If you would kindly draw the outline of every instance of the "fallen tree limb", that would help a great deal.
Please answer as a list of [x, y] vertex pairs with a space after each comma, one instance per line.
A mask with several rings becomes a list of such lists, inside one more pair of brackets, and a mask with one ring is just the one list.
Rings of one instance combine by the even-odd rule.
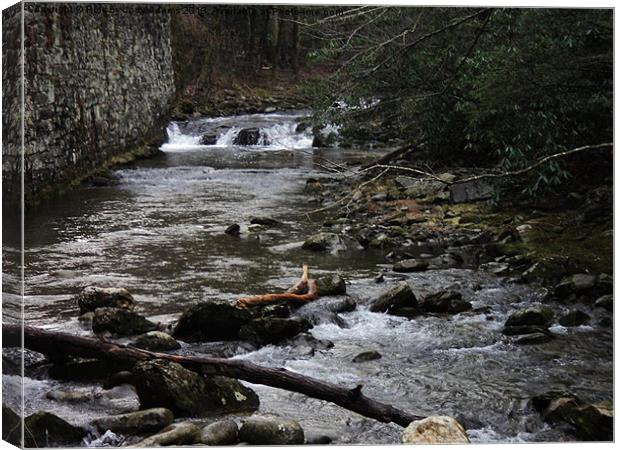
[[[205, 357], [173, 355], [148, 351], [91, 338], [72, 335], [67, 333], [50, 331], [32, 327], [23, 327], [23, 346], [51, 357], [71, 356], [100, 359], [115, 362], [134, 362], [152, 359], [161, 359], [175, 362], [191, 370], [210, 376], [219, 375], [300, 393], [318, 399], [327, 401], [364, 416], [386, 423], [392, 422], [405, 427], [413, 421], [422, 419], [423, 417], [411, 414], [386, 404], [371, 399], [362, 394], [360, 385], [352, 389], [347, 389], [334, 384], [309, 377], [280, 368], [261, 367], [247, 361]], [[3, 324], [3, 342], [5, 347], [22, 347], [22, 329], [21, 325]]]
[[397, 158], [414, 150], [419, 150], [413, 145], [406, 145], [388, 153], [384, 155], [376, 160], [372, 162], [362, 166], [361, 170], [367, 170], [376, 166], [388, 163]]
[[298, 282], [284, 293], [274, 293], [241, 298], [235, 302], [235, 306], [239, 308], [245, 308], [252, 305], [274, 303], [284, 301], [303, 304], [309, 302], [318, 298], [318, 291], [316, 281], [308, 278], [308, 266], [303, 264], [303, 271], [302, 276]]

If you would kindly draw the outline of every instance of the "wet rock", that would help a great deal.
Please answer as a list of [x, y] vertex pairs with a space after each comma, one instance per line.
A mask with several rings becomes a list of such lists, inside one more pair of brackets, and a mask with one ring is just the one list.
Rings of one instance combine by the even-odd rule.
[[567, 262], [565, 258], [555, 258], [551, 257], [549, 258], [545, 258], [535, 263], [522, 273], [522, 278], [528, 282], [537, 281], [551, 281], [561, 279], [567, 272], [567, 268], [566, 266]]
[[481, 180], [472, 181], [463, 183], [456, 183], [449, 186], [450, 196], [450, 200], [454, 203], [462, 203], [486, 200], [492, 197], [494, 193], [493, 185]]
[[131, 368], [132, 364], [128, 363], [106, 361], [97, 359], [97, 360], [79, 359], [65, 362], [61, 364], [54, 364], [48, 371], [50, 377], [56, 379], [68, 381], [81, 381], [89, 382], [106, 378], [121, 370], [126, 370]]
[[73, 446], [77, 446], [86, 433], [83, 429], [72, 425], [59, 417], [47, 411], [39, 411], [25, 418], [24, 422], [24, 426], [28, 431], [24, 437], [24, 446], [29, 447]]
[[257, 128], [247, 128], [239, 131], [236, 137], [234, 138], [233, 143], [235, 145], [247, 146], [263, 144], [264, 145], [269, 145], [265, 138], [261, 136], [261, 131]]
[[369, 242], [368, 246], [372, 248], [385, 248], [390, 247], [394, 245], [394, 240], [383, 232], [375, 237]]
[[112, 413], [123, 413], [139, 410], [140, 404], [135, 388], [131, 385], [125, 384], [108, 389], [103, 390], [98, 387], [92, 388], [78, 388], [54, 389], [47, 392], [46, 397], [59, 402], [72, 403], [87, 403], [101, 407]]
[[375, 360], [382, 358], [382, 356], [378, 351], [374, 350], [370, 350], [357, 354], [352, 360], [352, 362], [357, 363], [365, 362]]
[[288, 318], [268, 317], [254, 319], [242, 326], [239, 332], [239, 338], [246, 340], [258, 345], [274, 344], [293, 337], [300, 333], [305, 332], [312, 328], [312, 324], [306, 319], [299, 317]]
[[327, 445], [331, 444], [334, 440], [332, 437], [325, 435], [308, 435], [310, 436], [306, 436], [306, 444], [311, 445]]
[[394, 265], [392, 270], [395, 272], [415, 272], [424, 271], [429, 268], [429, 262], [423, 261], [416, 259], [407, 259], [398, 262]]
[[240, 234], [240, 225], [238, 224], [232, 224], [228, 226], [225, 231], [225, 234], [233, 236], [239, 236]]
[[342, 295], [346, 293], [346, 284], [344, 279], [340, 276], [336, 274], [322, 276], [316, 279], [318, 294], [321, 296], [325, 296]]
[[325, 232], [321, 232], [316, 234], [309, 237], [302, 245], [302, 249], [318, 252], [322, 252], [338, 248], [342, 245], [342, 239], [338, 235], [334, 233]]
[[2, 408], [2, 439], [16, 446], [21, 446], [21, 417], [8, 406], [3, 403]]
[[158, 331], [151, 331], [136, 338], [132, 345], [135, 347], [151, 351], [169, 351], [181, 348], [181, 346], [173, 337], [166, 333]]
[[241, 427], [239, 434], [240, 440], [249, 444], [256, 445], [299, 445], [304, 444], [305, 439], [304, 432], [299, 423], [293, 420], [250, 418]]
[[98, 334], [108, 332], [120, 336], [125, 336], [141, 334], [158, 329], [157, 325], [140, 315], [132, 311], [126, 309], [111, 307], [96, 308], [93, 318], [92, 325], [93, 331]]
[[296, 336], [282, 343], [292, 348], [300, 355], [313, 356], [317, 351], [327, 350], [334, 347], [334, 342], [327, 340], [321, 340], [314, 337], [309, 333], [301, 333]]
[[189, 370], [174, 362], [159, 360], [137, 362], [133, 370], [139, 397], [142, 405], [146, 407], [163, 407], [171, 409], [175, 415], [186, 416], [197, 416], [233, 412], [247, 412], [256, 410], [260, 402], [255, 392], [233, 379], [217, 376], [206, 378], [195, 372]]
[[214, 341], [223, 340], [235, 340], [239, 338], [239, 329], [252, 318], [249, 311], [235, 307], [229, 302], [218, 300], [208, 300], [210, 301], [195, 305], [189, 308], [183, 313], [174, 329], [172, 336], [177, 339], [190, 340]]
[[510, 315], [505, 324], [506, 327], [528, 325], [541, 326], [545, 327], [549, 325], [553, 318], [554, 314], [551, 308], [544, 306], [534, 306], [522, 309]]
[[217, 135], [213, 134], [206, 134], [202, 135], [199, 141], [199, 145], [215, 145], [217, 142]]
[[256, 225], [261, 225], [267, 227], [277, 227], [282, 225], [282, 222], [279, 221], [275, 219], [268, 217], [254, 217], [250, 218], [250, 223]]
[[545, 421], [553, 423], [565, 423], [571, 426], [578, 439], [586, 441], [611, 441], [613, 438], [613, 410], [599, 406], [584, 403], [578, 398], [572, 394], [566, 392], [556, 391], [551, 391], [544, 394], [537, 396], [532, 399], [532, 403], [534, 407], [542, 416]]
[[109, 430], [115, 433], [130, 434], [132, 435], [156, 432], [169, 425], [173, 422], [174, 417], [171, 410], [164, 408], [153, 408], [130, 413], [118, 415], [102, 417], [91, 421], [91, 425], [95, 427], [101, 432]]
[[94, 311], [90, 311], [80, 315], [78, 318], [78, 320], [83, 328], [88, 329], [92, 329], [92, 323], [94, 316]]
[[613, 310], [613, 295], [610, 294], [602, 296], [595, 301], [595, 306], [598, 307], [606, 309], [607, 311], [612, 312]]
[[218, 421], [206, 426], [201, 430], [198, 441], [203, 444], [212, 446], [229, 445], [236, 444], [239, 440], [239, 429], [236, 423], [232, 420], [221, 420], [223, 421]]
[[441, 291], [427, 296], [420, 304], [420, 308], [427, 312], [436, 313], [444, 313], [455, 314], [466, 311], [472, 308], [472, 303], [462, 300], [462, 293], [455, 291], [447, 290], [445, 291]]
[[413, 422], [403, 430], [402, 441], [405, 444], [461, 444], [470, 442], [468, 437], [464, 429], [454, 418], [447, 416], [431, 416], [421, 420]]
[[418, 304], [417, 300], [413, 292], [407, 283], [403, 281], [394, 286], [384, 293], [370, 305], [370, 311], [375, 312], [386, 312], [390, 313], [400, 308], [407, 307], [417, 308]]
[[346, 326], [343, 320], [339, 315], [340, 313], [354, 311], [357, 305], [356, 301], [349, 296], [337, 296], [333, 297], [321, 297], [314, 301], [308, 303], [304, 305], [297, 311], [297, 315], [310, 321], [313, 325], [328, 324], [336, 324], [341, 327]]
[[590, 321], [590, 316], [586, 313], [582, 311], [578, 310], [571, 310], [566, 314], [559, 318], [559, 324], [566, 327], [579, 326], [584, 324]]
[[545, 343], [550, 341], [554, 338], [548, 333], [538, 332], [533, 333], [525, 334], [518, 337], [514, 342], [517, 345], [536, 345]]
[[562, 280], [555, 288], [554, 294], [558, 297], [563, 298], [571, 294], [579, 294], [587, 292], [591, 290], [596, 286], [597, 278], [595, 275], [585, 274], [576, 274], [563, 278]]
[[120, 371], [113, 374], [104, 384], [104, 388], [108, 389], [117, 386], [125, 384], [134, 385], [134, 380], [132, 372], [128, 371]]
[[505, 327], [502, 331], [503, 334], [509, 336], [522, 335], [536, 333], [543, 333], [547, 332], [547, 328], [543, 326], [529, 325], [520, 325], [518, 326], [511, 326]]
[[82, 290], [76, 298], [81, 314], [94, 311], [98, 308], [104, 307], [123, 308], [121, 309], [133, 310], [135, 306], [134, 298], [126, 289], [111, 287], [106, 288], [91, 286]]
[[200, 432], [201, 430], [199, 426], [190, 422], [182, 422], [170, 425], [162, 430], [158, 433], [143, 440], [135, 445], [135, 447], [143, 448], [146, 447], [154, 447], [176, 445], [195, 444], [199, 438]]

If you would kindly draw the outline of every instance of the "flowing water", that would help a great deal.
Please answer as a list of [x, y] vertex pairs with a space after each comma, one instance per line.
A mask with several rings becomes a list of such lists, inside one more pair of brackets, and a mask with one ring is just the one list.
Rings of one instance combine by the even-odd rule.
[[[313, 275], [339, 271], [348, 282], [347, 291], [359, 302], [356, 311], [340, 314], [343, 323], [323, 323], [310, 330], [315, 338], [334, 342], [333, 348], [313, 351], [303, 346], [267, 346], [253, 352], [239, 348], [234, 357], [288, 369], [350, 387], [362, 384], [367, 395], [420, 415], [445, 414], [460, 418], [474, 442], [548, 441], [573, 439], [568, 434], [545, 425], [527, 403], [533, 395], [552, 389], [568, 389], [589, 402], [612, 400], [612, 330], [583, 326], [571, 329], [553, 326], [558, 338], [544, 345], [517, 347], [499, 332], [507, 316], [517, 308], [542, 300], [539, 292], [532, 287], [511, 284], [500, 278], [471, 269], [436, 270], [397, 277], [387, 274], [384, 283], [374, 283], [376, 274], [389, 267], [380, 253], [356, 248], [323, 255], [300, 250], [303, 239], [318, 229], [318, 224], [309, 220], [306, 213], [318, 207], [304, 191], [307, 178], [318, 178], [327, 189], [336, 176], [327, 170], [327, 159], [344, 165], [374, 159], [378, 154], [358, 149], [312, 149], [312, 135], [295, 129], [304, 111], [283, 114], [259, 114], [170, 124], [162, 155], [116, 171], [121, 183], [110, 187], [81, 187], [28, 213], [25, 219], [25, 308], [27, 324], [87, 335], [77, 320], [78, 310], [71, 298], [87, 285], [123, 286], [133, 293], [141, 312], [154, 321], [171, 322], [188, 306], [212, 298], [236, 299], [240, 295], [269, 292], [290, 286], [298, 277], [302, 263], [309, 263]], [[284, 391], [253, 385], [261, 397], [261, 411], [299, 420], [309, 435], [328, 435], [337, 443], [398, 443], [401, 429], [358, 416], [331, 404]], [[453, 316], [423, 316], [412, 320], [367, 311], [370, 300], [404, 277], [415, 291], [429, 292], [455, 285], [474, 306], [474, 311]], [[45, 399], [48, 389], [77, 384], [45, 379], [25, 379], [26, 413], [47, 408], [78, 424], [107, 411], [102, 406], [75, 408]], [[19, 242], [11, 239], [18, 221], [4, 217], [5, 272], [17, 267]], [[232, 144], [239, 129], [258, 126], [264, 145], [241, 147]], [[251, 216], [267, 216], [283, 222], [283, 226], [256, 232], [247, 228]], [[16, 403], [17, 376], [4, 376], [5, 402]], [[350, 362], [355, 355], [367, 349], [379, 350], [383, 358], [363, 363]], [[232, 222], [241, 224], [241, 237], [230, 237], [223, 232]], [[17, 298], [4, 295], [5, 319], [13, 312]], [[216, 135], [215, 145], [198, 145], [202, 134]], [[5, 292], [15, 288], [15, 278], [5, 273]], [[184, 351], [197, 352], [202, 347], [186, 345]], [[485, 314], [475, 311], [486, 306]]]

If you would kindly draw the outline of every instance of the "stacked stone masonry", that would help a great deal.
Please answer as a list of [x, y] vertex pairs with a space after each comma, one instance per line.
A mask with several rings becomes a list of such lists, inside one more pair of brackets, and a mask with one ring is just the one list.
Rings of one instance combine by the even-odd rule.
[[[170, 14], [160, 5], [26, 3], [23, 9], [24, 29], [24, 189], [27, 202], [72, 182], [95, 170], [114, 156], [154, 142], [161, 137], [175, 93], [171, 45]], [[3, 112], [10, 112], [3, 125], [10, 127], [9, 147], [3, 148], [3, 192], [13, 198], [19, 183], [19, 145], [15, 146], [15, 130], [20, 124], [19, 76], [15, 80], [15, 73], [3, 73], [3, 89], [11, 97], [3, 96], [9, 101]], [[20, 13], [12, 17], [3, 15], [3, 22], [11, 26], [3, 34], [4, 47], [3, 60], [19, 61], [19, 45], [14, 45], [15, 27], [19, 31]], [[19, 64], [6, 68], [12, 72]]]

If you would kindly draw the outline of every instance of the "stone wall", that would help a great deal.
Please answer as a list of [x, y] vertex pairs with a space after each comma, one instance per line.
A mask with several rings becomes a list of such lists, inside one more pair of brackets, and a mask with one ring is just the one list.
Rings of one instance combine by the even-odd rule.
[[[139, 4], [58, 4], [24, 3], [25, 83], [25, 133], [24, 184], [27, 203], [82, 178], [121, 154], [131, 151], [138, 153], [156, 149], [164, 135], [164, 129], [175, 94], [171, 44], [170, 15], [162, 6]], [[4, 193], [14, 194], [14, 187], [19, 177], [17, 167], [3, 149], [6, 161], [3, 165]]]

